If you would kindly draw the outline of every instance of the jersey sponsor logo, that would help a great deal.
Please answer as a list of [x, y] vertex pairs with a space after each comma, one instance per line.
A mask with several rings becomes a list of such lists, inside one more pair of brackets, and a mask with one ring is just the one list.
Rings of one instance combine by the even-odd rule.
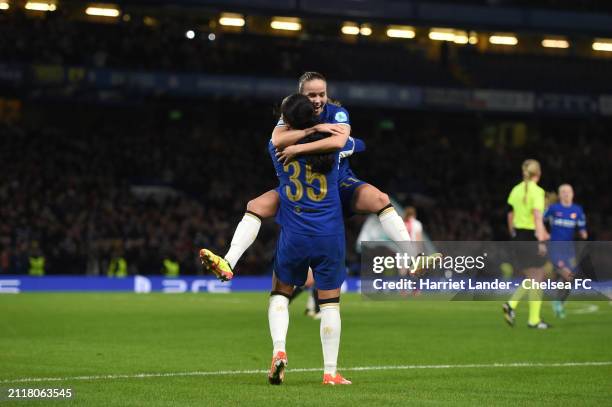
[[556, 226], [570, 228], [575, 228], [576, 226], [576, 221], [566, 219], [558, 218], [553, 220], [553, 225]]
[[347, 117], [346, 113], [340, 111], [336, 113], [334, 119], [335, 117], [335, 121], [340, 122], [346, 122], [348, 118]]
[[302, 208], [301, 211], [305, 213], [316, 213], [321, 212], [321, 210], [314, 208]]

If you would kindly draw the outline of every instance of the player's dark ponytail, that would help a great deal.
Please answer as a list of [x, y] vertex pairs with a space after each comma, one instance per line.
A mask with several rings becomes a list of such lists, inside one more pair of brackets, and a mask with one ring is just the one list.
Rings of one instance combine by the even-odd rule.
[[292, 94], [284, 99], [281, 105], [281, 112], [284, 122], [293, 129], [299, 129], [301, 130], [312, 127], [319, 122], [318, 120], [311, 102], [306, 96], [299, 94]]
[[[334, 158], [334, 153], [330, 153], [326, 154], [311, 154], [306, 156], [306, 161], [311, 167], [314, 172], [322, 174], [328, 174], [332, 169], [335, 161]], [[303, 141], [305, 143], [317, 141], [324, 138], [330, 137], [331, 133], [316, 132], [304, 138]]]
[[[281, 111], [284, 122], [291, 128], [301, 130], [312, 127], [318, 123], [318, 118], [315, 113], [312, 104], [308, 98], [301, 94], [294, 94], [285, 98], [281, 105]], [[332, 170], [335, 160], [334, 153], [326, 154], [309, 154], [305, 157], [307, 162], [312, 168], [314, 172], [324, 174], [328, 173]], [[330, 137], [329, 133], [316, 132], [302, 139], [301, 142], [307, 143], [319, 140], [323, 138]]]

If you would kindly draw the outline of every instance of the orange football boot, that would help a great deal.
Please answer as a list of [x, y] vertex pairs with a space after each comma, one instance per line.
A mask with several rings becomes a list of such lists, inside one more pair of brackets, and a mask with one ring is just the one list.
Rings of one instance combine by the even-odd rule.
[[349, 380], [348, 380], [341, 376], [341, 374], [337, 373], [333, 376], [330, 374], [324, 374], [323, 379], [323, 383], [321, 384], [328, 385], [349, 385], [353, 383]]
[[275, 385], [279, 385], [283, 383], [285, 374], [285, 369], [288, 363], [286, 352], [280, 351], [273, 356], [269, 373], [268, 375], [269, 383]]

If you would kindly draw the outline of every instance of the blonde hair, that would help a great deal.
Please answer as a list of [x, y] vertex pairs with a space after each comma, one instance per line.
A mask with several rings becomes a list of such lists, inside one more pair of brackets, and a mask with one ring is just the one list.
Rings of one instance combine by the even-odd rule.
[[541, 175], [541, 168], [540, 164], [537, 160], [533, 159], [528, 159], [523, 162], [522, 167], [522, 171], [523, 179], [525, 186], [525, 192], [523, 200], [524, 203], [527, 203], [528, 188], [528, 184], [532, 177]]

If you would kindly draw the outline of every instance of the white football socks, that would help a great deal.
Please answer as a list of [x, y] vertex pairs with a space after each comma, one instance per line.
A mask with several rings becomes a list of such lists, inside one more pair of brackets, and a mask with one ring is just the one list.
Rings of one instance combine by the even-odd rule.
[[252, 244], [255, 240], [259, 231], [261, 224], [261, 220], [256, 216], [249, 213], [245, 213], [244, 217], [239, 223], [234, 233], [229, 250], [224, 257], [233, 269], [243, 254]]
[[333, 377], [336, 373], [341, 331], [341, 320], [338, 302], [331, 304], [321, 304], [320, 336], [322, 345], [324, 364], [324, 374], [331, 374]]
[[288, 311], [289, 299], [282, 295], [275, 294], [275, 295], [270, 296], [268, 315], [270, 331], [273, 344], [273, 356], [279, 351], [285, 352], [286, 340], [289, 322], [289, 313]]
[[397, 242], [410, 241], [411, 239], [404, 222], [402, 218], [397, 214], [396, 210], [392, 207], [388, 207], [388, 208], [382, 211], [378, 216], [381, 223], [383, 229], [386, 234], [392, 241]]

